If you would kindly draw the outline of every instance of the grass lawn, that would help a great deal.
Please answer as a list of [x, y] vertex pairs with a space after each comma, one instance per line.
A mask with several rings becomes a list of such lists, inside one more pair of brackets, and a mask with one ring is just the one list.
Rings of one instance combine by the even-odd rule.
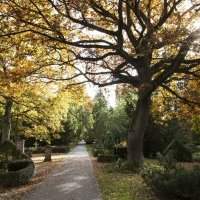
[[91, 145], [87, 145], [87, 149], [91, 156], [95, 173], [102, 195], [103, 200], [158, 200], [155, 196], [150, 188], [145, 184], [143, 179], [140, 175], [136, 174], [133, 174], [133, 172], [125, 171], [120, 171], [119, 169], [115, 168], [115, 164], [113, 163], [103, 163], [97, 162], [97, 160], [93, 157], [92, 156], [92, 149]]
[[[103, 163], [97, 162], [95, 158], [93, 158], [93, 163], [94, 169], [97, 179], [99, 185], [101, 190], [103, 200], [162, 200], [166, 199], [164, 196], [160, 197], [162, 196], [157, 197], [152, 190], [152, 189], [147, 186], [144, 181], [140, 174], [136, 174], [130, 171], [126, 171], [118, 169], [114, 163]], [[196, 162], [191, 162], [193, 163], [178, 163], [177, 165], [184, 168], [188, 170], [192, 170], [195, 166], [199, 166], [200, 164]], [[154, 165], [158, 162], [155, 160], [146, 159], [145, 162], [148, 165]]]
[[120, 172], [119, 170], [114, 167], [114, 164], [102, 163], [97, 162], [94, 158], [93, 160], [93, 164], [97, 179], [98, 182], [102, 193], [103, 200], [157, 200], [150, 188], [145, 184], [141, 176], [127, 171], [128, 172]]

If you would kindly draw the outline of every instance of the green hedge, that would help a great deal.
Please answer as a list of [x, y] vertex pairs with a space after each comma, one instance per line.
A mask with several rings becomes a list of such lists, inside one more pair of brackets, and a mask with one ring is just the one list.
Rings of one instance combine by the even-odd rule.
[[100, 162], [111, 162], [116, 161], [116, 157], [113, 155], [102, 155], [100, 153], [97, 157], [97, 161]]
[[[68, 146], [51, 146], [52, 153], [68, 153], [70, 149]], [[40, 147], [36, 148], [28, 148], [25, 150], [28, 154], [32, 153], [30, 154], [36, 154], [45, 153], [45, 151], [46, 147]]]
[[7, 166], [8, 171], [0, 172], [0, 185], [5, 186], [16, 186], [21, 185], [26, 183], [30, 180], [34, 173], [34, 168], [35, 170], [34, 163], [30, 160], [19, 160], [15, 161], [10, 161], [8, 164], [8, 168]]
[[162, 197], [165, 197], [165, 199], [178, 200], [200, 200], [200, 170], [199, 166], [197, 169], [197, 167], [192, 170], [188, 170], [181, 168], [177, 168], [169, 170], [164, 169], [166, 168], [160, 167], [152, 167], [148, 166], [143, 172], [143, 176], [149, 185], [151, 187], [152, 187], [157, 194]]

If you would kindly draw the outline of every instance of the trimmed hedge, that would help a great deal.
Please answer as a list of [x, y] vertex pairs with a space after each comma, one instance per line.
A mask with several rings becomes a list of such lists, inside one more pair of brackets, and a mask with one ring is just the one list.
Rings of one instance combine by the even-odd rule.
[[70, 149], [68, 146], [53, 146], [51, 147], [52, 153], [68, 153]]
[[112, 162], [116, 160], [116, 157], [112, 155], [101, 155], [101, 154], [97, 156], [97, 161], [100, 162]]
[[[68, 146], [51, 146], [52, 153], [68, 153], [70, 149]], [[26, 151], [27, 152], [30, 154], [30, 153], [33, 154], [45, 153], [45, 151], [46, 147], [40, 147], [36, 148], [27, 148]]]
[[27, 155], [22, 153], [21, 151], [17, 149], [16, 145], [11, 141], [7, 141], [0, 145], [0, 185], [5, 186], [16, 186], [27, 183], [33, 175], [35, 167], [33, 161], [29, 159]]
[[33, 161], [29, 160], [17, 160], [15, 161], [10, 161], [8, 164], [8, 168], [7, 166], [8, 171], [6, 172], [0, 172], [0, 185], [5, 186], [18, 186], [27, 183], [32, 177], [33, 176], [35, 167]]

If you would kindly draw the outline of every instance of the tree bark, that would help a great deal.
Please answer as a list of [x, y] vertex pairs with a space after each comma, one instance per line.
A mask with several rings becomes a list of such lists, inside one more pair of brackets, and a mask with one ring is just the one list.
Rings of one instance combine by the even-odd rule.
[[6, 98], [5, 106], [5, 110], [2, 122], [2, 130], [1, 143], [3, 143], [7, 140], [10, 140], [11, 124], [11, 123], [12, 107], [13, 103], [12, 99], [8, 98]]
[[137, 167], [138, 167], [142, 166], [143, 162], [143, 141], [145, 130], [148, 124], [150, 109], [151, 100], [150, 99], [150, 95], [147, 95], [139, 94], [139, 96], [136, 107], [136, 110], [131, 123], [130, 126], [128, 136], [128, 162], [132, 163], [133, 164]]

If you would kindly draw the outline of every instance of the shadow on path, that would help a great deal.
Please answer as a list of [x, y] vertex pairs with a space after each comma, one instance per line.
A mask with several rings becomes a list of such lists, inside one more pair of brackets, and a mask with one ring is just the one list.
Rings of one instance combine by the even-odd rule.
[[85, 145], [81, 144], [74, 148], [68, 155], [65, 161], [63, 166], [53, 172], [46, 180], [36, 187], [33, 191], [28, 194], [24, 196], [23, 200], [101, 200], [100, 193], [93, 172], [92, 164], [87, 151]]

